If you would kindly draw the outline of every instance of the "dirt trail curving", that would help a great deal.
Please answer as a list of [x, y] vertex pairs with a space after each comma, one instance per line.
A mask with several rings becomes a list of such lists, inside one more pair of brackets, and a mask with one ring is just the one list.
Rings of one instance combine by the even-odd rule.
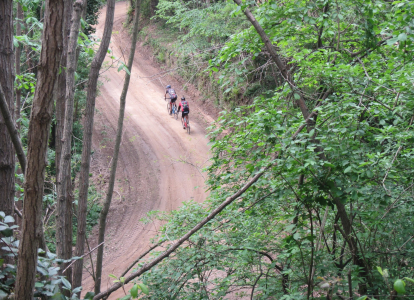
[[[162, 210], [166, 211], [178, 208], [182, 202], [192, 199], [198, 202], [204, 201], [206, 196], [203, 174], [195, 166], [203, 166], [209, 158], [209, 151], [203, 122], [197, 123], [196, 117], [191, 119], [191, 135], [187, 135], [180, 122], [167, 114], [166, 103], [163, 99], [164, 90], [160, 83], [144, 79], [160, 72], [140, 53], [137, 49], [127, 99], [123, 138], [117, 172], [115, 192], [108, 218], [105, 244], [104, 267], [101, 291], [112, 285], [112, 280], [107, 275], [111, 273], [119, 276], [123, 270], [142, 253], [148, 249], [149, 241], [154, 234], [154, 224], [144, 225], [138, 221], [150, 210]], [[93, 181], [99, 186], [104, 187], [108, 177], [108, 168], [111, 158], [117, 122], [120, 98], [125, 72], [117, 72], [117, 68], [111, 68], [103, 74], [104, 83], [100, 90], [101, 94], [98, 98], [94, 134], [94, 151], [92, 163]], [[114, 56], [126, 60], [128, 56], [129, 40], [122, 25], [126, 17], [127, 2], [116, 3], [114, 30], [111, 45]], [[91, 275], [85, 271], [84, 276], [84, 291], [92, 290], [93, 281]], [[104, 7], [101, 13], [96, 34], [102, 36], [106, 11]], [[190, 100], [191, 116], [202, 115], [202, 111]], [[112, 294], [109, 299], [115, 299], [124, 295], [122, 291]], [[90, 247], [96, 246], [96, 241], [92, 239]], [[212, 120], [207, 115], [201, 118]], [[108, 58], [107, 65], [112, 61]]]

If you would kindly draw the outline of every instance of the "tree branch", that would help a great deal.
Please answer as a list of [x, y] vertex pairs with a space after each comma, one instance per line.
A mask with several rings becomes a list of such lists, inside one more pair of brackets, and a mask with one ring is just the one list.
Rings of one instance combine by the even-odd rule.
[[266, 168], [256, 175], [239, 190], [231, 196], [226, 199], [222, 204], [215, 209], [205, 218], [186, 234], [182, 237], [166, 251], [161, 254], [150, 263], [146, 264], [135, 273], [130, 275], [125, 279], [124, 283], [117, 283], [115, 284], [107, 290], [98, 294], [94, 296], [93, 300], [97, 300], [106, 297], [119, 288], [123, 285], [138, 277], [158, 264], [172, 253], [195, 233], [216, 216], [254, 184], [265, 172], [270, 166], [269, 164]]

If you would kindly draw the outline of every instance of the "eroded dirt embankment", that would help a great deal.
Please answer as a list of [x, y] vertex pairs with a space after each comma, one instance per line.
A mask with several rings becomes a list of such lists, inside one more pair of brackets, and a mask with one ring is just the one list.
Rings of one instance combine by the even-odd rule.
[[[107, 276], [114, 273], [118, 277], [125, 268], [150, 246], [150, 239], [154, 234], [156, 229], [154, 224], [143, 225], [139, 220], [150, 210], [162, 210], [166, 211], [178, 208], [182, 202], [192, 199], [198, 202], [204, 201], [206, 197], [204, 179], [197, 167], [202, 168], [207, 162], [210, 154], [205, 135], [205, 126], [213, 120], [197, 106], [196, 99], [186, 96], [189, 100], [191, 109], [191, 136], [182, 129], [180, 122], [167, 114], [166, 103], [163, 99], [164, 89], [159, 80], [153, 80], [161, 71], [153, 65], [142, 47], [137, 47], [127, 99], [124, 129], [116, 180], [116, 186], [108, 218], [105, 244], [104, 267], [101, 291], [112, 285], [112, 279]], [[93, 182], [105, 192], [116, 131], [120, 97], [124, 79], [124, 72], [118, 72], [116, 68], [110, 68], [103, 75], [100, 91], [96, 106], [96, 116], [93, 140], [94, 150], [92, 164]], [[127, 2], [118, 2], [116, 6], [114, 27], [111, 48], [115, 56], [125, 61], [128, 56], [129, 46], [129, 38], [122, 24], [126, 18]], [[91, 275], [85, 271], [84, 276], [84, 291], [92, 290], [93, 281]], [[104, 21], [106, 11], [103, 7], [97, 28], [96, 36], [102, 36]], [[163, 77], [162, 81], [173, 84], [179, 84], [173, 78]], [[110, 299], [115, 299], [123, 295], [122, 290], [111, 295]], [[91, 237], [91, 249], [97, 242]], [[106, 63], [110, 64], [112, 60], [108, 58]]]

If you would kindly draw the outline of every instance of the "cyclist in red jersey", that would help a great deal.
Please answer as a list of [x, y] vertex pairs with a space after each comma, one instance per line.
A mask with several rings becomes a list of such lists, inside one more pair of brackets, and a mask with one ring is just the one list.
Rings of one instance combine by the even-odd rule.
[[[181, 99], [181, 100], [178, 107], [178, 111], [179, 113], [181, 109], [182, 111], [182, 121], [184, 117], [187, 116], [187, 124], [189, 124], [189, 111], [190, 113], [189, 105], [184, 96]], [[185, 126], [183, 126], [183, 129], [185, 129]]]

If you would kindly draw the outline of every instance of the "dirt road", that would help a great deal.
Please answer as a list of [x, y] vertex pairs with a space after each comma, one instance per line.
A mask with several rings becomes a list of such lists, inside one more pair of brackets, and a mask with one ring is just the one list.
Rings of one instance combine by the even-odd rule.
[[[187, 135], [180, 122], [167, 114], [166, 103], [163, 99], [164, 89], [159, 82], [145, 79], [159, 72], [139, 52], [139, 47], [135, 57], [127, 99], [123, 138], [117, 172], [115, 192], [108, 218], [105, 244], [104, 267], [101, 291], [112, 285], [112, 279], [107, 276], [111, 273], [119, 276], [123, 270], [141, 254], [148, 249], [149, 240], [154, 234], [154, 224], [144, 225], [138, 221], [147, 211], [160, 210], [166, 211], [178, 208], [182, 202], [192, 199], [198, 202], [204, 201], [206, 196], [203, 176], [195, 166], [203, 166], [209, 158], [209, 149], [205, 135], [203, 125], [197, 123], [195, 118], [191, 119], [191, 135]], [[125, 75], [124, 71], [118, 72], [116, 68], [111, 68], [103, 74], [104, 82], [97, 100], [96, 125], [94, 131], [94, 153], [92, 163], [95, 183], [105, 185], [108, 175], [107, 167], [111, 159], [119, 107], [119, 101]], [[129, 40], [122, 25], [126, 17], [127, 2], [116, 3], [114, 31], [110, 48], [115, 56], [125, 61], [128, 57]], [[84, 291], [92, 290], [93, 280], [89, 273], [84, 273]], [[105, 7], [100, 16], [96, 34], [102, 36], [105, 14]], [[191, 115], [202, 112], [190, 101]], [[118, 291], [108, 299], [115, 299], [124, 295], [122, 291]], [[107, 65], [112, 61], [108, 58]]]

